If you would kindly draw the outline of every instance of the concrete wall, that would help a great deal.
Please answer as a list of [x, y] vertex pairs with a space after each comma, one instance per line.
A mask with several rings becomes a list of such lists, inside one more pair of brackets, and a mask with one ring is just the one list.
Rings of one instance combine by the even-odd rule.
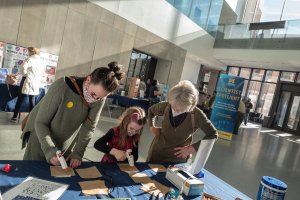
[[209, 80], [207, 93], [212, 95], [216, 88], [216, 86], [218, 79], [219, 71], [211, 71], [210, 79]]
[[213, 52], [214, 38], [203, 29], [186, 16], [180, 12], [166, 1], [164, 0], [129, 0], [131, 1], [117, 0], [110, 1], [104, 0], [89, 0], [114, 13], [115, 13], [145, 29], [146, 29], [164, 39], [167, 40], [193, 54], [202, 60], [202, 64], [225, 70], [225, 66], [213, 57]]
[[[158, 80], [161, 83], [167, 83], [170, 81], [168, 81], [170, 77], [169, 73], [171, 69], [172, 63], [171, 61], [160, 59], [158, 59], [157, 64], [156, 70], [155, 72], [154, 79]], [[176, 79], [178, 78], [177, 76]]]
[[219, 24], [222, 25], [235, 24], [237, 21], [237, 14], [235, 12], [225, 0], [223, 3], [223, 4], [220, 17]]
[[[96, 67], [103, 66], [114, 59], [124, 65], [124, 70], [127, 71], [131, 52], [133, 48], [150, 54], [162, 60], [171, 61], [171, 67], [169, 71], [169, 75], [168, 84], [173, 85], [179, 81], [185, 59], [186, 51], [180, 47], [133, 23], [95, 4], [85, 0], [26, 0], [22, 1], [16, 0], [0, 0], [0, 41], [11, 43], [23, 46], [35, 46], [41, 48], [42, 51], [59, 55], [59, 59], [57, 77], [68, 75], [83, 75], [87, 74]], [[153, 17], [147, 16], [148, 21]]]
[[196, 85], [197, 83], [199, 73], [201, 65], [201, 64], [196, 61], [192, 59], [187, 56], [185, 60], [183, 71], [181, 76], [181, 80], [189, 80]]

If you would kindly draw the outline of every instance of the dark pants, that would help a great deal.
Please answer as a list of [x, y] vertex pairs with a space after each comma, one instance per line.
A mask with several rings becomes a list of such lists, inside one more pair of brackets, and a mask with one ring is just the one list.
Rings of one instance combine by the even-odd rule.
[[240, 112], [238, 112], [237, 115], [234, 128], [233, 133], [234, 134], [238, 134], [238, 130], [243, 120], [244, 114]]
[[244, 116], [244, 124], [247, 125], [249, 116], [249, 113], [245, 113]]
[[[23, 94], [22, 93], [22, 88], [24, 84], [24, 82], [26, 78], [27, 77], [23, 77], [21, 81], [19, 89], [18, 96], [14, 111], [13, 118], [17, 118], [19, 112], [25, 96], [27, 95]], [[29, 113], [32, 110], [35, 105], [35, 95], [28, 95], [29, 97]]]

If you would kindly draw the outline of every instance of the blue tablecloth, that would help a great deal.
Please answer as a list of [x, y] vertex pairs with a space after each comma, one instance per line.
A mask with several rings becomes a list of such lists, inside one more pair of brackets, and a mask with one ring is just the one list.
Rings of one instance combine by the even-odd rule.
[[126, 107], [138, 106], [142, 108], [147, 112], [149, 107], [149, 103], [150, 103], [149, 99], [141, 98], [131, 98], [124, 96], [116, 95], [116, 94], [114, 95], [110, 95], [109, 98], [113, 98], [114, 99], [113, 102], [114, 103], [116, 104], [128, 108]]
[[[0, 111], [13, 112], [14, 110], [17, 99], [19, 88], [19, 86], [10, 85], [8, 86], [5, 84], [0, 84]], [[28, 112], [29, 110], [29, 99], [27, 95], [24, 99], [24, 100], [21, 107], [20, 112]], [[36, 104], [38, 103], [45, 94], [45, 89], [41, 88], [40, 87], [40, 91], [39, 95], [35, 96], [35, 100]]]
[[[68, 189], [60, 198], [61, 199], [69, 200], [74, 199], [86, 199], [109, 198], [120, 198], [129, 197], [132, 199], [149, 199], [150, 195], [144, 192], [139, 189], [141, 185], [134, 182], [127, 173], [120, 171], [116, 164], [108, 164], [88, 162], [83, 162], [80, 168], [85, 168], [93, 166], [96, 166], [103, 175], [101, 179], [105, 181], [106, 186], [111, 189], [109, 197], [103, 195], [95, 196], [81, 196], [81, 190], [78, 182], [85, 181], [77, 175], [69, 178], [59, 178], [51, 177], [49, 166], [46, 162], [38, 161], [0, 161], [0, 169], [6, 164], [12, 164], [13, 170], [8, 173], [0, 172], [0, 189], [2, 193], [4, 193], [11, 188], [24, 180], [27, 176], [32, 176], [56, 182], [64, 183], [70, 185]], [[225, 200], [232, 200], [238, 197], [244, 200], [251, 199], [245, 195], [207, 171], [204, 169], [205, 177], [201, 179], [205, 184], [205, 188], [204, 191], [211, 194], [219, 197]], [[136, 167], [141, 171], [142, 171], [152, 178], [167, 186], [174, 187], [165, 177], [165, 172], [156, 173], [150, 169], [146, 163], [136, 163]], [[185, 199], [201, 199], [201, 196], [188, 197], [190, 198], [185, 197]], [[84, 179], [88, 181], [93, 179]]]

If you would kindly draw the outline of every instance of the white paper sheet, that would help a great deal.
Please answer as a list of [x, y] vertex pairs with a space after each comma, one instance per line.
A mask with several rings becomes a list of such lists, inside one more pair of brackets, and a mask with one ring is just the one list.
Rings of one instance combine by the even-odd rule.
[[32, 177], [27, 177], [23, 182], [3, 194], [3, 199], [11, 199], [15, 198], [20, 199], [31, 199], [29, 198], [48, 200], [55, 200], [59, 198], [67, 189], [70, 185], [58, 183], [40, 179]]

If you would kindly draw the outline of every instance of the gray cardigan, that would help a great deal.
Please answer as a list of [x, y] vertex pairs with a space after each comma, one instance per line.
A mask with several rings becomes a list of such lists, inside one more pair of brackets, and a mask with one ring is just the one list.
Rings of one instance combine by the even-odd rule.
[[22, 135], [23, 143], [25, 138], [26, 133], [30, 132], [30, 136], [27, 145], [23, 160], [44, 160], [48, 161], [56, 154], [56, 147], [63, 151], [65, 157], [75, 158], [81, 160], [85, 151], [86, 147], [91, 139], [99, 119], [105, 100], [105, 98], [92, 104], [88, 107], [84, 105], [82, 97], [72, 91], [65, 81], [65, 78], [61, 78], [53, 83], [47, 93], [36, 107], [31, 111], [26, 125]]

